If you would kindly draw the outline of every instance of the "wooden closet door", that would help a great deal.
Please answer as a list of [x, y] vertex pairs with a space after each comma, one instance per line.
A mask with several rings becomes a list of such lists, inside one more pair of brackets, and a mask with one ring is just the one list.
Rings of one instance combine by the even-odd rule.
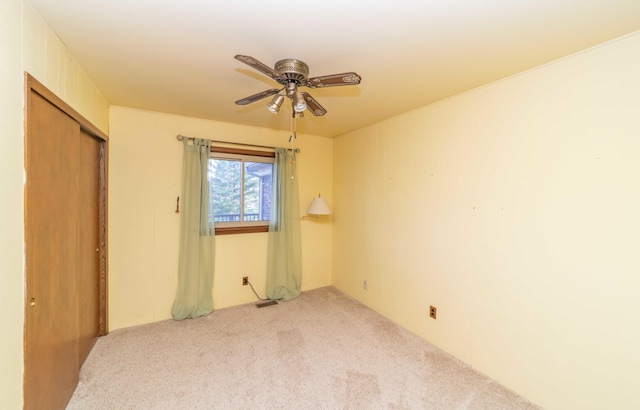
[[34, 92], [29, 100], [28, 133], [26, 144], [27, 187], [26, 192], [26, 289], [27, 293], [25, 349], [25, 409], [60, 409], [65, 407], [77, 384], [80, 364], [79, 355], [79, 334], [78, 259], [78, 236], [80, 205], [77, 200], [79, 185], [80, 126], [76, 122]]
[[26, 409], [65, 409], [77, 385], [81, 366], [99, 336], [107, 334], [107, 313], [106, 309], [107, 289], [107, 171], [107, 136], [30, 75], [25, 74], [27, 106], [25, 144], [26, 187], [25, 192], [25, 243], [26, 265], [24, 388], [24, 404]]

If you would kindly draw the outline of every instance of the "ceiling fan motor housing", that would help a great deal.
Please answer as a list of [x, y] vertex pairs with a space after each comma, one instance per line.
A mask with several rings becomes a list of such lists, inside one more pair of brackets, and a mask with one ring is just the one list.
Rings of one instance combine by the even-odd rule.
[[282, 85], [286, 85], [287, 83], [292, 81], [298, 84], [302, 83], [309, 75], [309, 68], [307, 64], [299, 60], [295, 59], [283, 59], [275, 63], [274, 70], [283, 77], [283, 81], [279, 81]]

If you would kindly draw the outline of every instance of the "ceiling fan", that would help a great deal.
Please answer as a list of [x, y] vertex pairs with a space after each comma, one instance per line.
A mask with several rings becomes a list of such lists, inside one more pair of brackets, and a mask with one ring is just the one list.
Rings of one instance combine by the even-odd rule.
[[358, 85], [362, 79], [358, 74], [351, 72], [308, 78], [309, 68], [307, 64], [297, 59], [285, 59], [277, 61], [273, 69], [250, 56], [236, 55], [235, 58], [278, 82], [284, 88], [266, 90], [234, 102], [238, 105], [246, 105], [274, 95], [267, 107], [272, 113], [277, 114], [286, 96], [291, 99], [294, 112], [294, 116], [302, 116], [303, 110], [308, 109], [314, 116], [322, 116], [328, 112], [308, 93], [299, 91], [299, 87], [318, 88], [351, 85]]

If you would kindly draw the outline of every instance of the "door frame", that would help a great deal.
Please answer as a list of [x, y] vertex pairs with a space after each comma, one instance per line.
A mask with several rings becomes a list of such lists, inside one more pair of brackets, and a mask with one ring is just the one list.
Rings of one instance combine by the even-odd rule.
[[[25, 109], [24, 119], [25, 167], [28, 166], [26, 157], [29, 131], [28, 124], [30, 101], [32, 93], [36, 93], [78, 123], [81, 129], [100, 141], [99, 152], [99, 166], [100, 170], [98, 183], [99, 193], [99, 312], [99, 336], [108, 335], [108, 257], [108, 233], [107, 229], [108, 223], [108, 135], [99, 129], [31, 75], [25, 71]], [[29, 305], [25, 286], [24, 304], [25, 314], [26, 316]], [[26, 339], [26, 322], [23, 335]], [[26, 184], [25, 186], [25, 201], [26, 199]]]

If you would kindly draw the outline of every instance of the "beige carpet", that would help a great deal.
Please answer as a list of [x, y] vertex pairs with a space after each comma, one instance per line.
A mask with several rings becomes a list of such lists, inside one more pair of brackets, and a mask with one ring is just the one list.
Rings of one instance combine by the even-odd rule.
[[332, 287], [306, 291], [296, 300], [259, 309], [252, 304], [218, 310], [207, 317], [179, 322], [171, 320], [114, 331], [98, 341], [82, 369], [79, 384], [67, 409], [419, 409], [531, 409], [537, 407], [519, 396]]

